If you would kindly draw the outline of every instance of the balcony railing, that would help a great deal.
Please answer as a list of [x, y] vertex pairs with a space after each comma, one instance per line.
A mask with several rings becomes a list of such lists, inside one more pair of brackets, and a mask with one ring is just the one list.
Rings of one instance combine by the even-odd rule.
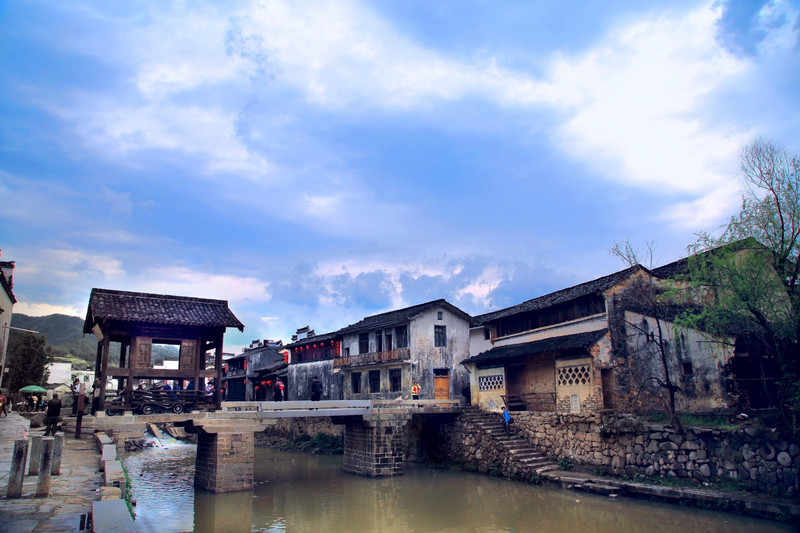
[[384, 351], [338, 357], [333, 359], [333, 363], [335, 368], [366, 365], [380, 363], [410, 360], [410, 348], [400, 348], [394, 350]]

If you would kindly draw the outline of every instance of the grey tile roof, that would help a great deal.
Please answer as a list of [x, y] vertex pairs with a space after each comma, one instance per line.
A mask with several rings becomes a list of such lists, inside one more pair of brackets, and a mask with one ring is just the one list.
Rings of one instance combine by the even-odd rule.
[[643, 267], [637, 265], [603, 277], [538, 297], [514, 306], [474, 317], [476, 321], [483, 324], [520, 313], [541, 310], [556, 305], [574, 300], [584, 296], [605, 291], [624, 280]]
[[405, 323], [409, 321], [427, 310], [439, 307], [444, 308], [466, 320], [471, 326], [474, 322], [473, 318], [463, 311], [443, 299], [441, 299], [401, 309], [369, 316], [336, 332], [340, 335], [363, 331], [368, 331]]
[[201, 298], [131, 292], [94, 288], [91, 293], [83, 333], [90, 333], [93, 325], [100, 320], [106, 319], [127, 322], [136, 322], [154, 324], [211, 327], [235, 327], [242, 331], [244, 326], [229, 309], [227, 301]]
[[535, 354], [549, 352], [568, 352], [572, 353], [585, 351], [601, 339], [609, 331], [606, 329], [596, 331], [556, 337], [535, 341], [496, 347], [464, 360], [462, 364], [474, 363], [478, 364], [493, 363], [500, 363]]

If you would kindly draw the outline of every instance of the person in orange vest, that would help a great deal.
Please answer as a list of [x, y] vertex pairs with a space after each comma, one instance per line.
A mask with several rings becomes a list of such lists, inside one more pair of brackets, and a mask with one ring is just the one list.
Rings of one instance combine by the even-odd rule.
[[412, 394], [412, 399], [417, 400], [419, 399], [420, 389], [421, 389], [419, 384], [416, 380], [413, 385], [411, 390]]

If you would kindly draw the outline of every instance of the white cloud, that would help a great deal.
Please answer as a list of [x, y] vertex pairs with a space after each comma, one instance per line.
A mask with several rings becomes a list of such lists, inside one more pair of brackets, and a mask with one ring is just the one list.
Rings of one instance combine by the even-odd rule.
[[248, 302], [267, 303], [270, 299], [267, 283], [254, 277], [243, 277], [221, 274], [214, 274], [196, 271], [183, 267], [152, 268], [146, 272], [143, 280], [139, 280], [138, 290], [146, 292], [228, 300], [230, 304], [243, 304]]
[[44, 316], [52, 314], [62, 314], [70, 316], [81, 316], [85, 310], [75, 306], [54, 305], [45, 303], [36, 303], [21, 301], [14, 305], [14, 313], [24, 314], [30, 316]]

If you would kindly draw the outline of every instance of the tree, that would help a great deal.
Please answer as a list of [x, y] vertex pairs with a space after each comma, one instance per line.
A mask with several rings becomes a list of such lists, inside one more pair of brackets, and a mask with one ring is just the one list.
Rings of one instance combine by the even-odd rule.
[[779, 408], [786, 427], [796, 436], [800, 436], [800, 353], [798, 349], [800, 338], [800, 295], [797, 288], [800, 271], [800, 161], [797, 156], [789, 156], [784, 148], [776, 143], [759, 138], [743, 148], [740, 157], [740, 168], [746, 184], [740, 212], [731, 218], [718, 238], [703, 232], [689, 251], [696, 254], [689, 258], [688, 268], [683, 277], [688, 284], [692, 299], [703, 299], [702, 311], [683, 315], [684, 324], [701, 324], [704, 329], [716, 334], [743, 327], [763, 350], [777, 357], [782, 370], [777, 382], [775, 403]]
[[[676, 408], [676, 395], [680, 390], [677, 380], [677, 357], [672, 349], [669, 337], [666, 332], [668, 323], [675, 318], [675, 308], [670, 299], [670, 292], [663, 282], [657, 279], [648, 272], [643, 271], [640, 276], [634, 278], [621, 294], [622, 310], [628, 309], [638, 312], [649, 318], [641, 322], [625, 321], [626, 329], [634, 332], [632, 341], [633, 351], [629, 353], [631, 377], [636, 386], [636, 396], [645, 393], [662, 398], [664, 407], [671, 424], [680, 431], [682, 427]], [[629, 266], [640, 266], [645, 261], [651, 269], [654, 259], [655, 247], [652, 242], [647, 243], [647, 250], [643, 254], [627, 240], [622, 242], [616, 241], [609, 252], [618, 257]], [[658, 394], [659, 389], [667, 395]]]
[[47, 380], [47, 371], [46, 366], [52, 356], [43, 336], [30, 333], [25, 333], [14, 345], [10, 351], [8, 364], [9, 372], [9, 379], [8, 384], [11, 391], [15, 392], [28, 385], [37, 385], [44, 386]]

